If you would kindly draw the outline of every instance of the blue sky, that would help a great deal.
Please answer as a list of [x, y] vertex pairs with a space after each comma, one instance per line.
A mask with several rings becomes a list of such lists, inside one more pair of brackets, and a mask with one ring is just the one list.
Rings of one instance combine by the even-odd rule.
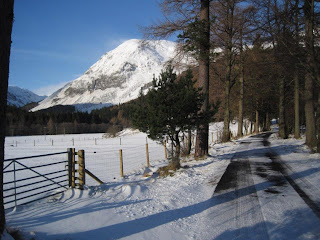
[[15, 0], [15, 19], [13, 27], [10, 67], [9, 85], [29, 89], [40, 95], [49, 94], [58, 87], [62, 87], [65, 83], [73, 80], [81, 75], [105, 53], [113, 49], [126, 40], [134, 38], [143, 38], [138, 26], [148, 26], [162, 17], [158, 4], [158, 0]]

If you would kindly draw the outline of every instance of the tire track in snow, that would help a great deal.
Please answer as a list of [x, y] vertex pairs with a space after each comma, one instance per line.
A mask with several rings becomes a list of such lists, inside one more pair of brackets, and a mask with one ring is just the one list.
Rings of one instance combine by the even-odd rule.
[[[290, 166], [286, 166], [277, 155], [268, 140], [269, 136], [273, 133], [263, 133], [243, 141], [239, 146], [238, 149], [216, 187], [206, 214], [206, 217], [212, 221], [212, 227], [204, 226], [201, 228], [208, 232], [205, 239], [213, 239], [217, 240], [228, 239], [244, 240], [251, 239], [319, 239], [318, 216], [314, 207], [310, 206], [310, 200], [315, 206], [317, 203], [318, 191], [315, 191], [316, 186], [312, 186], [298, 173], [290, 172]], [[312, 195], [312, 189], [316, 193]], [[301, 193], [302, 189], [305, 194]]]
[[[233, 157], [224, 174], [218, 184], [213, 195], [213, 208], [209, 216], [213, 216], [218, 214], [219, 211], [214, 208], [225, 207], [230, 210], [226, 213], [228, 217], [221, 215], [220, 219], [226, 224], [226, 226], [220, 227], [214, 239], [230, 239], [230, 238], [239, 240], [242, 239], [269, 239], [268, 232], [264, 220], [257, 194], [252, 177], [250, 165], [248, 157], [248, 143], [243, 143], [239, 146], [240, 150]], [[216, 222], [219, 218], [214, 217]]]
[[[280, 159], [276, 152], [275, 152], [270, 148], [268, 148], [268, 152], [266, 156], [270, 158], [274, 164], [276, 164], [279, 172], [280, 172], [288, 182], [294, 189], [320, 220], [320, 197], [319, 188], [313, 186], [310, 182], [303, 178], [293, 171], [291, 167]], [[262, 137], [264, 138], [263, 142], [265, 146], [270, 146], [268, 139], [272, 133], [267, 133]]]

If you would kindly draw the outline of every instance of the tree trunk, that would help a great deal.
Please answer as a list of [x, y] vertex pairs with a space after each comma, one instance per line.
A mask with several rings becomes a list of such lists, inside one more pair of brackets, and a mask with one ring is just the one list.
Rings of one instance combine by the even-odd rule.
[[192, 146], [192, 133], [190, 128], [188, 131], [188, 135], [187, 139], [188, 137], [187, 142], [188, 140], [187, 145], [187, 155], [190, 155]]
[[256, 118], [255, 123], [255, 133], [259, 133], [259, 111], [257, 110], [256, 109], [255, 120]]
[[13, 19], [13, 10], [14, 0], [4, 0], [0, 2], [0, 123], [1, 121], [0, 129], [0, 240], [3, 233], [5, 226], [5, 215], [3, 203], [3, 172], [4, 150], [4, 146], [6, 127], [6, 116], [7, 94], [8, 85], [9, 69], [10, 54], [11, 42], [11, 38]]
[[300, 114], [299, 116], [300, 109], [299, 105], [300, 101], [299, 96], [299, 78], [298, 69], [296, 69], [294, 75], [294, 108], [295, 114], [294, 135], [296, 139], [299, 139], [300, 137]]
[[244, 66], [243, 47], [243, 31], [242, 26], [241, 24], [240, 31], [240, 72], [240, 76], [239, 80], [240, 86], [239, 107], [238, 118], [238, 131], [237, 135], [238, 137], [242, 137], [243, 135], [243, 114], [244, 96]]
[[304, 92], [305, 98], [305, 108], [306, 128], [306, 144], [313, 152], [315, 149], [317, 140], [316, 135], [315, 117], [314, 114], [315, 112], [313, 100], [313, 80], [309, 73], [306, 73], [305, 80], [305, 94]]
[[175, 168], [175, 169], [179, 169], [180, 167], [180, 158], [181, 146], [179, 137], [179, 133], [176, 133], [175, 138], [175, 143], [176, 147], [175, 149], [175, 153], [176, 154], [172, 155], [172, 163]]
[[253, 127], [254, 125], [252, 121], [250, 123], [250, 133], [251, 135], [254, 131], [253, 132]]
[[230, 111], [229, 107], [230, 91], [230, 81], [228, 80], [226, 80], [225, 85], [225, 98], [224, 111], [224, 124], [223, 133], [222, 142], [226, 142], [230, 141]]
[[319, 154], [320, 150], [320, 92], [318, 92], [318, 98], [317, 107], [316, 124], [318, 140], [317, 143], [317, 151]]
[[315, 70], [314, 44], [313, 31], [313, 24], [314, 4], [314, 0], [304, 0], [305, 26], [305, 34], [306, 56], [306, 63], [305, 86], [305, 93], [304, 91], [305, 99], [305, 107], [306, 129], [306, 145], [313, 151], [315, 151], [317, 146], [316, 130], [314, 110], [314, 102], [313, 104], [314, 95], [313, 90], [314, 92]]
[[227, 24], [226, 33], [226, 47], [225, 51], [226, 63], [226, 67], [225, 88], [225, 97], [224, 122], [223, 137], [221, 141], [226, 142], [230, 141], [230, 126], [229, 128], [230, 120], [230, 91], [233, 84], [231, 81], [232, 73], [233, 59], [233, 39], [234, 29], [233, 25], [234, 21], [233, 17], [234, 13], [235, 2], [230, 1], [226, 1], [227, 12], [226, 19], [226, 26]]
[[[200, 49], [200, 54], [198, 64], [199, 62], [199, 69], [198, 86], [202, 88], [202, 92], [204, 93], [205, 97], [203, 104], [201, 108], [201, 113], [208, 111], [209, 105], [209, 66], [210, 60], [209, 62], [210, 46], [210, 33], [209, 12], [209, 8], [210, 0], [201, 0], [200, 20], [205, 23], [205, 27], [203, 30], [203, 38], [201, 42]], [[200, 157], [208, 155], [208, 144], [209, 126], [207, 122], [203, 122], [198, 126], [196, 140], [195, 153], [195, 157]]]
[[271, 128], [270, 127], [271, 123], [270, 125], [270, 115], [268, 111], [266, 114], [265, 122], [266, 120], [266, 124], [265, 127], [266, 125], [266, 130], [269, 131], [270, 131]]
[[286, 128], [285, 115], [285, 80], [282, 76], [280, 79], [279, 92], [280, 97], [279, 98], [279, 137], [285, 139], [288, 137]]
[[240, 94], [239, 105], [238, 122], [238, 137], [242, 137], [243, 135], [243, 109], [244, 91], [244, 78], [242, 62], [240, 67], [241, 69], [241, 75], [239, 80], [240, 84]]

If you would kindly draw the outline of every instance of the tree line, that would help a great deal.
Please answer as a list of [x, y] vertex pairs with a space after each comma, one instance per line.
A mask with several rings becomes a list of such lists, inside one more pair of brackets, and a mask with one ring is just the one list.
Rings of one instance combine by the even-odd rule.
[[98, 110], [94, 110], [89, 113], [87, 112], [78, 112], [71, 106], [60, 106], [47, 110], [42, 110], [35, 112], [30, 112], [21, 108], [18, 108], [14, 106], [7, 106], [6, 121], [6, 136], [37, 135], [44, 135], [48, 134], [52, 135], [59, 134], [97, 133], [109, 132], [112, 133], [119, 131], [126, 127], [130, 127], [131, 125], [129, 118], [131, 102]]
[[[193, 0], [163, 0], [161, 6], [166, 19], [145, 28], [145, 36], [150, 37], [162, 38], [177, 33], [181, 48], [181, 53], [192, 55], [198, 62], [197, 84], [206, 96], [202, 109], [208, 110], [208, 102], [214, 102], [220, 99], [221, 105], [218, 115], [224, 120], [223, 141], [229, 141], [231, 136], [229, 126], [231, 120], [235, 118], [239, 120], [238, 137], [242, 136], [242, 122], [245, 117], [255, 122], [255, 128], [257, 132], [261, 129], [268, 130], [270, 126], [270, 119], [277, 118], [279, 125], [279, 136], [286, 139], [291, 132], [299, 139], [301, 124], [306, 126], [306, 143], [312, 151], [320, 151], [320, 123], [319, 36], [320, 10], [319, 1], [309, 0]], [[208, 126], [205, 124], [197, 128], [197, 137], [196, 156], [207, 155]]]

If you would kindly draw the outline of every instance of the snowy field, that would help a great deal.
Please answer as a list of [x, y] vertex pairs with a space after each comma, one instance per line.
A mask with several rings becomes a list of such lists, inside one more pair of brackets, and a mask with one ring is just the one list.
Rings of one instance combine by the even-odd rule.
[[[198, 162], [191, 158], [182, 160], [183, 167], [173, 177], [159, 178], [154, 175], [150, 177], [143, 177], [143, 173], [146, 169], [144, 155], [140, 163], [136, 158], [131, 169], [127, 169], [125, 178], [119, 178], [118, 161], [113, 174], [104, 185], [88, 184], [84, 191], [76, 190], [69, 190], [60, 195], [39, 201], [7, 211], [7, 222], [9, 227], [20, 229], [26, 239], [106, 239], [237, 239], [248, 239], [235, 234], [233, 227], [237, 220], [228, 214], [235, 206], [228, 204], [217, 204], [213, 197], [214, 190], [236, 152], [244, 151], [242, 142], [249, 138], [239, 140], [224, 144], [211, 143], [210, 156]], [[305, 204], [301, 199], [282, 186], [284, 194], [280, 194], [275, 198], [270, 197], [275, 195], [259, 189], [258, 195], [270, 239], [320, 239], [319, 220]], [[290, 167], [294, 178], [306, 181], [316, 188], [315, 192], [319, 194], [320, 178], [319, 174], [320, 166], [320, 154], [310, 154], [304, 144], [304, 140], [280, 140], [274, 135], [269, 139], [271, 149], [277, 153], [285, 164]], [[107, 144], [99, 145], [102, 139], [95, 144], [94, 139], [103, 136], [99, 135], [86, 135], [87, 145], [80, 145], [89, 152], [105, 150]], [[122, 138], [122, 147], [126, 143], [133, 148], [135, 144], [144, 146], [146, 141], [145, 135], [141, 133], [131, 134]], [[150, 172], [154, 172], [166, 162], [163, 157], [163, 146], [159, 145], [158, 159], [151, 160]], [[248, 150], [250, 159], [255, 159], [263, 147], [253, 141]], [[260, 226], [257, 222], [248, 223], [245, 229], [254, 234]], [[118, 152], [119, 138], [111, 139], [110, 148]], [[259, 187], [269, 184], [259, 176], [254, 178], [255, 184]], [[15, 153], [6, 150], [6, 158], [19, 156], [19, 150]], [[36, 152], [41, 153], [49, 150], [53, 147], [48, 144]], [[57, 151], [64, 150], [67, 144], [61, 143], [60, 148], [53, 141]], [[73, 136], [76, 149], [76, 142], [81, 142], [82, 135]], [[30, 154], [35, 154], [32, 144], [27, 148]], [[99, 163], [98, 157], [95, 157], [95, 162]], [[211, 126], [211, 132], [217, 131]], [[141, 154], [145, 155], [145, 148]], [[92, 172], [96, 169], [92, 165]], [[273, 213], [270, 209], [277, 209]], [[278, 205], [284, 201], [284, 205]]]
[[[39, 136], [7, 137], [5, 144], [5, 159], [10, 159], [23, 157], [65, 152], [70, 148], [75, 148], [76, 151], [81, 150], [85, 150], [86, 168], [104, 182], [116, 181], [120, 179], [120, 160], [119, 151], [122, 150], [123, 160], [124, 174], [127, 175], [133, 171], [141, 168], [147, 165], [146, 150], [146, 143], [148, 143], [149, 160], [152, 165], [158, 162], [164, 161], [164, 146], [147, 138], [145, 134], [129, 129], [121, 131], [120, 135], [114, 138], [107, 138], [100, 134], [59, 135]], [[42, 164], [61, 163], [47, 167], [32, 169], [41, 174], [47, 174], [51, 172], [61, 172], [56, 174], [50, 175], [50, 178], [55, 177], [54, 181], [59, 181], [63, 186], [68, 184], [67, 178], [67, 153], [62, 154], [36, 158], [18, 160], [18, 162], [30, 167], [38, 166]], [[4, 182], [12, 182], [16, 177], [16, 180], [39, 176], [39, 175], [31, 170], [19, 170], [14, 176], [14, 172], [4, 173]], [[24, 168], [19, 164], [14, 165], [11, 161], [5, 162], [5, 171], [12, 171], [14, 167], [18, 170]], [[100, 185], [88, 175], [85, 182], [89, 186]], [[18, 187], [40, 179], [32, 179], [28, 181], [17, 182]], [[4, 189], [13, 188], [15, 184], [5, 184]], [[32, 197], [24, 200], [18, 201], [18, 204], [34, 199], [36, 197]], [[14, 195], [14, 190], [5, 192], [5, 196]], [[20, 192], [30, 189], [32, 187], [28, 186], [19, 189]], [[44, 186], [49, 181], [39, 184], [33, 187]], [[10, 197], [4, 202], [13, 201], [15, 197]], [[14, 202], [5, 206], [6, 208], [14, 206]], [[31, 191], [31, 194], [41, 191], [41, 190]], [[50, 189], [49, 187], [42, 190]], [[41, 180], [45, 179], [40, 177]]]
[[[104, 133], [96, 134], [51, 135], [35, 136], [6, 137], [5, 148], [5, 159], [10, 159], [42, 155], [56, 153], [62, 154], [18, 160], [15, 165], [12, 161], [6, 161], [4, 165], [4, 175], [5, 203], [10, 202], [4, 206], [7, 209], [15, 206], [15, 184], [17, 188], [17, 199], [27, 197], [16, 202], [19, 205], [53, 193], [63, 191], [68, 184], [67, 169], [67, 155], [66, 153], [68, 148], [75, 148], [76, 151], [81, 150], [85, 150], [85, 161], [86, 169], [90, 171], [102, 181], [106, 183], [119, 181], [120, 177], [120, 148], [122, 152], [124, 173], [125, 177], [140, 169], [143, 169], [147, 164], [146, 144], [148, 144], [149, 162], [155, 166], [161, 166], [167, 163], [164, 146], [147, 138], [147, 135], [136, 130], [129, 129], [125, 129], [115, 137], [107, 137]], [[223, 123], [210, 124], [210, 141], [212, 144], [220, 141], [222, 135]], [[92, 187], [100, 184], [87, 175], [85, 184]], [[23, 170], [22, 164], [30, 168], [45, 164], [51, 164], [53, 163], [59, 163], [45, 167]], [[39, 177], [40, 173], [53, 180], [43, 181], [45, 177]], [[234, 123], [230, 129], [235, 132], [237, 127]], [[42, 191], [48, 191], [40, 195], [29, 197]], [[31, 186], [27, 185], [40, 180], [40, 183]], [[170, 152], [170, 143], [167, 143], [167, 152]], [[48, 190], [56, 188], [54, 192]], [[58, 182], [60, 187], [53, 183]], [[29, 180], [22, 180], [27, 178], [33, 178]], [[42, 187], [48, 184], [52, 186]], [[55, 174], [49, 174], [53, 172], [58, 172]], [[17, 169], [16, 173], [12, 170]], [[38, 188], [33, 191], [32, 188]]]

